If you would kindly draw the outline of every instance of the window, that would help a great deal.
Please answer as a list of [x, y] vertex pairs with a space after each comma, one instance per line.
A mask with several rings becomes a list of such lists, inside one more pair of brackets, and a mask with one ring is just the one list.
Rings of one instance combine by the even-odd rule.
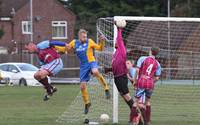
[[25, 34], [31, 34], [31, 25], [30, 21], [22, 21], [22, 33]]
[[30, 64], [17, 64], [18, 67], [23, 71], [38, 71], [38, 68]]
[[13, 70], [17, 71], [18, 73], [19, 71], [16, 66], [12, 65], [9, 65], [8, 70], [9, 72], [13, 72]]
[[8, 65], [1, 65], [0, 68], [0, 70], [4, 71], [8, 71]]
[[65, 21], [52, 21], [52, 39], [67, 39], [67, 22]]

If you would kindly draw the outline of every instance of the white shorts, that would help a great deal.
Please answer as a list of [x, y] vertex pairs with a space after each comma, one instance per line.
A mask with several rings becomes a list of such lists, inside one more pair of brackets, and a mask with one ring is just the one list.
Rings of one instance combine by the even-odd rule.
[[51, 75], [55, 76], [58, 72], [62, 70], [63, 66], [63, 62], [62, 62], [61, 58], [57, 58], [59, 59], [56, 59], [49, 63], [44, 65], [39, 69], [43, 70], [47, 70], [50, 74]]

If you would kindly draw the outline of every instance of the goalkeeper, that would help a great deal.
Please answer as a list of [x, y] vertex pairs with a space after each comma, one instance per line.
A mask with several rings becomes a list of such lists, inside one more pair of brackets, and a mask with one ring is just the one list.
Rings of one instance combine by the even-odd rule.
[[[132, 109], [134, 102], [131, 96], [130, 95], [128, 87], [128, 80], [127, 73], [128, 73], [126, 65], [126, 49], [123, 41], [122, 34], [122, 29], [120, 28], [118, 28], [117, 38], [116, 40], [116, 44], [115, 46], [116, 50], [113, 56], [112, 61], [112, 68], [105, 68], [105, 72], [108, 73], [106, 72], [112, 71], [114, 76], [114, 81], [117, 88], [120, 94], [123, 98], [124, 100], [130, 108], [131, 109]], [[132, 117], [130, 112], [130, 114], [130, 120]]]
[[[94, 75], [104, 88], [106, 97], [108, 100], [110, 97], [110, 93], [108, 85], [103, 77], [99, 72], [98, 69], [98, 65], [95, 59], [93, 51], [94, 49], [96, 50], [103, 51], [104, 45], [105, 45], [105, 41], [102, 37], [100, 40], [100, 44], [96, 44], [92, 39], [88, 39], [87, 35], [87, 31], [83, 29], [80, 29], [78, 33], [78, 39], [76, 39], [72, 40], [69, 44], [65, 44], [63, 43], [64, 48], [63, 51], [67, 51], [70, 52], [70, 50], [74, 49], [76, 54], [80, 61], [80, 80], [81, 84], [80, 86], [85, 107], [84, 113], [87, 114], [91, 105], [90, 101], [89, 100], [89, 95], [87, 89], [86, 84], [90, 79], [90, 74], [92, 73]], [[61, 50], [63, 49], [61, 48], [59, 49]], [[57, 48], [58, 50], [59, 48], [59, 47]]]

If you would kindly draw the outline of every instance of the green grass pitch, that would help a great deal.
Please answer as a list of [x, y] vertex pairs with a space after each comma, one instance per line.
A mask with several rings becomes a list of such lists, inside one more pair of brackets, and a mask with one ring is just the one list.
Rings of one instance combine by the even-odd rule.
[[[59, 115], [63, 113], [77, 95], [79, 92], [79, 85], [57, 85], [59, 91], [47, 102], [43, 102], [42, 98], [44, 92], [42, 88], [38, 87], [10, 87], [6, 86], [4, 87], [0, 87], [0, 125], [60, 125], [55, 122]], [[155, 92], [152, 99], [152, 125], [200, 125], [200, 119], [200, 86], [180, 85], [159, 85], [155, 88]], [[120, 125], [125, 125], [128, 123], [124, 121], [120, 121]], [[121, 102], [121, 106], [127, 108], [125, 104]]]

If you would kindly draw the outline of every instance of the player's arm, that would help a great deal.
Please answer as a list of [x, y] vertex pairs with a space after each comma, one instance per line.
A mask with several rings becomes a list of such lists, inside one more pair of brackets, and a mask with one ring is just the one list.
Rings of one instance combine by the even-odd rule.
[[129, 80], [131, 81], [133, 88], [135, 88], [135, 86], [136, 82], [135, 82], [137, 78], [137, 76], [135, 79], [136, 72], [136, 68], [131, 67], [129, 70], [129, 73], [127, 75]]
[[56, 46], [65, 47], [65, 42], [60, 41], [56, 41], [52, 40], [54, 41], [50, 41], [49, 45], [50, 43], [50, 46]]
[[44, 40], [46, 41], [43, 41], [37, 44], [37, 48], [41, 49], [45, 49], [50, 47], [50, 43], [49, 45], [50, 41], [48, 40]]
[[127, 76], [131, 83], [133, 87], [134, 89], [135, 87], [134, 80], [135, 79], [131, 77], [129, 73], [127, 73]]
[[59, 54], [63, 54], [67, 51], [66, 50], [65, 44], [67, 43], [60, 41], [56, 41], [52, 40], [54, 41], [50, 41], [50, 43], [49, 43], [51, 47], [55, 48], [55, 49]]
[[154, 82], [155, 83], [160, 79], [161, 73], [161, 66], [158, 62], [158, 66], [155, 73]]
[[116, 40], [117, 44], [117, 48], [125, 58], [126, 56], [126, 50], [122, 36], [122, 29], [120, 28], [118, 28], [117, 39], [116, 38], [117, 42]]
[[97, 44], [91, 39], [89, 39], [89, 41], [91, 45], [91, 47], [99, 51], [103, 51], [105, 44], [105, 39], [101, 38], [100, 39], [99, 44]]
[[47, 40], [43, 41], [37, 44], [37, 48], [42, 49], [46, 49], [47, 48], [56, 46], [65, 47], [65, 43], [60, 41], [52, 41]]
[[72, 51], [75, 47], [75, 40], [73, 40], [68, 44], [66, 43], [65, 45], [67, 53], [71, 53]]
[[135, 75], [133, 79], [133, 82], [132, 83], [134, 87], [137, 82], [137, 80], [139, 72], [139, 68], [137, 67], [136, 66], [136, 71]]
[[59, 53], [63, 53], [61, 54], [68, 52], [66, 53], [70, 53], [72, 49], [73, 47], [74, 49], [74, 44], [75, 44], [74, 40], [69, 43], [70, 44], [60, 41], [52, 41], [50, 42], [50, 46], [54, 47]]
[[128, 78], [132, 83], [133, 79], [128, 72], [127, 75]]
[[154, 83], [155, 83], [161, 78], [157, 76], [155, 77], [154, 78]]
[[134, 79], [134, 83], [135, 85], [138, 77], [139, 71], [142, 65], [142, 64], [146, 57], [143, 56], [139, 58], [137, 62], [136, 71]]

